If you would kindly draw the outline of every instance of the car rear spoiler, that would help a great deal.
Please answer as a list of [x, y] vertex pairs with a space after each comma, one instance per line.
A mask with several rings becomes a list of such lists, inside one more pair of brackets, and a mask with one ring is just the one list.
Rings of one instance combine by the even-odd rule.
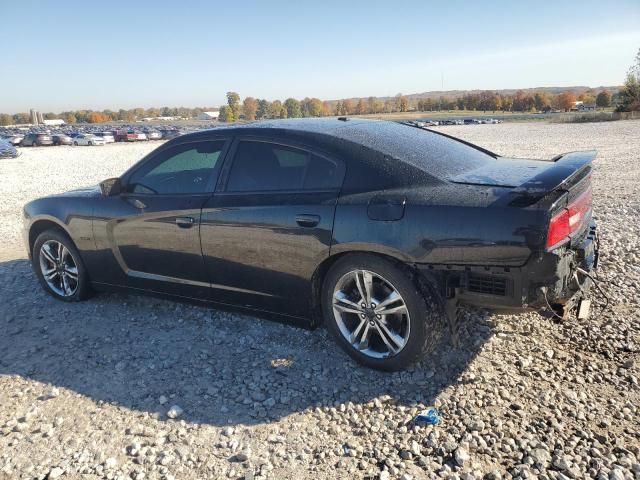
[[579, 151], [577, 152], [571, 152], [559, 155], [550, 160], [555, 166], [546, 169], [513, 190], [514, 193], [523, 193], [535, 196], [541, 196], [549, 192], [556, 190], [568, 190], [570, 185], [578, 181], [590, 173], [592, 168], [591, 164], [596, 157], [597, 151]]

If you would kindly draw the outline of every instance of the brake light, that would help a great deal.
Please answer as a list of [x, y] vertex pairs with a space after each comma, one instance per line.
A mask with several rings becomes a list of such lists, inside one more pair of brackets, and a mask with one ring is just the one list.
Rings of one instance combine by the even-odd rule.
[[581, 226], [591, 207], [592, 197], [592, 188], [590, 185], [586, 190], [575, 199], [565, 208], [552, 217], [549, 224], [547, 239], [546, 244], [547, 248], [552, 248], [564, 240], [571, 234], [577, 231]]

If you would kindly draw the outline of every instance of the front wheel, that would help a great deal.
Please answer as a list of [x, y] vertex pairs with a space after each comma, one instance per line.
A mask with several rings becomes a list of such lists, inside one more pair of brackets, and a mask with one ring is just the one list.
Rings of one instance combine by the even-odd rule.
[[74, 244], [67, 236], [56, 230], [47, 230], [39, 235], [34, 243], [32, 254], [32, 261], [35, 272], [41, 284], [47, 293], [60, 300], [72, 302], [87, 299], [91, 292], [88, 275], [78, 251]]
[[342, 348], [354, 359], [366, 366], [381, 370], [394, 371], [403, 369], [418, 361], [427, 353], [434, 349], [444, 330], [444, 311], [442, 301], [436, 293], [427, 291], [416, 284], [409, 269], [384, 258], [362, 254], [352, 254], [344, 257], [336, 262], [328, 272], [323, 283], [322, 301], [323, 313], [328, 329]]

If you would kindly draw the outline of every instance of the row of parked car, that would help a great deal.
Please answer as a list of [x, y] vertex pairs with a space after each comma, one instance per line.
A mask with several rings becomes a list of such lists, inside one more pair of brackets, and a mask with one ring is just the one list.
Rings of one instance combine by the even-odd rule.
[[174, 138], [181, 133], [176, 129], [167, 129], [169, 130], [158, 131], [154, 130], [145, 132], [141, 131], [123, 130], [90, 131], [86, 132], [81, 131], [63, 132], [58, 132], [52, 133], [48, 131], [42, 132], [38, 131], [23, 133], [9, 133], [3, 136], [4, 140], [15, 146], [36, 146], [65, 145], [88, 146], [103, 145], [107, 143], [158, 140]]
[[415, 125], [421, 127], [428, 127], [442, 125], [459, 125], [482, 124], [495, 124], [502, 123], [502, 121], [498, 119], [490, 118], [483, 118], [479, 119], [471, 118], [465, 119], [457, 119], [435, 120], [419, 120], [412, 122]]

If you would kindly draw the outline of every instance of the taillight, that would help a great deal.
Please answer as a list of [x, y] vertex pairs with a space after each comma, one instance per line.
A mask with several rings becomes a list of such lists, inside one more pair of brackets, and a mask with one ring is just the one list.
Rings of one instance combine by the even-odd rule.
[[546, 244], [547, 248], [551, 248], [564, 240], [571, 234], [578, 231], [591, 207], [592, 195], [592, 188], [590, 185], [585, 191], [576, 198], [566, 207], [552, 217], [549, 224], [547, 239]]

